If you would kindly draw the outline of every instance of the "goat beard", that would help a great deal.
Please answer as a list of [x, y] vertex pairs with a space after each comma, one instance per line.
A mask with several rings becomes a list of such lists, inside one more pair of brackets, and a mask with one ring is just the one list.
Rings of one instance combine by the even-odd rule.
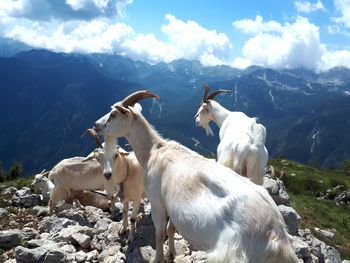
[[209, 127], [209, 123], [208, 123], [204, 125], [203, 126], [204, 130], [205, 129], [207, 137], [208, 136], [214, 136], [214, 134], [210, 126]]

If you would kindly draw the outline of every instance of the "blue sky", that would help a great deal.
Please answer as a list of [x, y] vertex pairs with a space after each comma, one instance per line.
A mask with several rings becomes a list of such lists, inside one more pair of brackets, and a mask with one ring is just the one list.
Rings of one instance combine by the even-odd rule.
[[93, 52], [112, 53], [124, 55], [136, 60], [142, 60], [150, 63], [167, 62], [182, 58], [196, 60], [207, 66], [222, 64], [243, 68], [253, 64], [274, 68], [284, 68], [303, 67], [317, 71], [326, 70], [335, 66], [350, 66], [350, 0], [250, 0], [240, 1], [218, 0], [214, 1], [192, 0], [188, 1], [180, 0], [62, 0], [58, 1], [46, 0], [0, 0], [0, 36], [18, 40], [38, 48], [47, 48], [55, 51], [88, 53]]

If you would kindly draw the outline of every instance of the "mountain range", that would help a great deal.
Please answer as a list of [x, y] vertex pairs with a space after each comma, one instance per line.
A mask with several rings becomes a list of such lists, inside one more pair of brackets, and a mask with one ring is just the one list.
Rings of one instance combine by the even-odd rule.
[[[325, 72], [317, 73], [300, 68], [285, 70], [276, 70], [254, 66], [241, 70], [225, 66], [204, 67], [197, 61], [180, 60], [152, 65], [117, 55], [95, 54], [67, 54], [33, 49], [0, 57], [0, 112], [1, 131], [0, 136], [0, 159], [6, 168], [16, 161], [23, 163], [26, 174], [33, 174], [44, 169], [51, 169], [60, 159], [88, 154], [94, 146], [91, 138], [81, 138], [82, 131], [93, 125], [94, 121], [108, 111], [111, 105], [133, 91], [146, 88], [160, 95], [161, 100], [142, 100], [143, 111], [147, 118], [164, 137], [174, 139], [207, 156], [214, 155], [219, 141], [215, 125], [211, 125], [216, 133], [215, 137], [207, 137], [203, 129], [195, 126], [193, 117], [197, 110], [203, 94], [203, 82], [208, 84], [214, 89], [220, 88], [232, 90], [229, 94], [221, 95], [216, 98], [222, 105], [231, 110], [245, 112], [248, 116], [255, 117], [267, 128], [267, 147], [271, 157], [283, 157], [322, 167], [335, 167], [340, 165], [343, 160], [350, 159], [350, 86], [350, 69], [338, 67]], [[120, 144], [124, 145], [126, 141], [120, 139]]]

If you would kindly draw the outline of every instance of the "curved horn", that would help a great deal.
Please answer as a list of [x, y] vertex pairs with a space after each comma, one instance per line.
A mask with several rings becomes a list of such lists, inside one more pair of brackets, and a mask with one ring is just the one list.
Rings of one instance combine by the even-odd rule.
[[159, 99], [161, 98], [157, 95], [152, 93], [148, 90], [141, 90], [131, 94], [126, 97], [120, 102], [119, 102], [114, 105], [126, 107], [134, 105], [137, 102], [145, 98], [154, 98]]
[[87, 133], [88, 133], [94, 138], [95, 142], [97, 148], [103, 148], [98, 136], [95, 130], [91, 128], [87, 129], [86, 129], [82, 135], [82, 137]]
[[51, 171], [47, 171], [43, 173], [42, 172], [42, 176], [48, 177], [48, 176], [50, 172]]
[[204, 95], [202, 101], [202, 103], [206, 101], [207, 100], [207, 96], [210, 89], [210, 86], [203, 82], [202, 83], [204, 86], [205, 90]]
[[231, 90], [226, 90], [220, 89], [212, 93], [208, 96], [206, 100], [213, 100], [215, 96], [221, 93], [231, 92], [229, 91]]

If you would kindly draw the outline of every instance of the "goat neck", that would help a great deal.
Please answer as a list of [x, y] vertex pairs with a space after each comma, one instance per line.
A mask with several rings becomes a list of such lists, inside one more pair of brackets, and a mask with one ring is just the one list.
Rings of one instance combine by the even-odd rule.
[[222, 106], [217, 102], [213, 100], [209, 100], [208, 106], [212, 116], [213, 120], [218, 126], [220, 128], [227, 117], [229, 116], [230, 113], [231, 112]]
[[142, 167], [146, 167], [147, 164], [150, 157], [150, 153], [153, 147], [161, 145], [165, 141], [148, 122], [144, 118], [141, 113], [134, 113], [134, 119], [131, 125], [129, 133], [127, 138], [131, 145], [135, 154], [137, 159]]
[[114, 156], [116, 148], [116, 138], [114, 137], [108, 136], [104, 136], [105, 144], [104, 143], [105, 156], [108, 158], [110, 158]]

